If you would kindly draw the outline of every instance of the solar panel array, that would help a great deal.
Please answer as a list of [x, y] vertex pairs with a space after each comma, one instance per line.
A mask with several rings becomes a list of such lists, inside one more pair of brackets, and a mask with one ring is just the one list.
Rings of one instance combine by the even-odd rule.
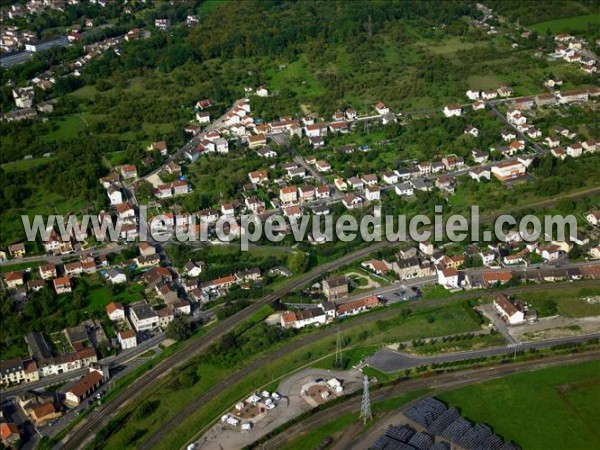
[[423, 428], [428, 432], [418, 432], [407, 426], [390, 426], [384, 435], [378, 439], [371, 449], [376, 450], [450, 450], [450, 443], [441, 441], [435, 444], [435, 436], [439, 436], [454, 444], [469, 450], [521, 450], [518, 446], [511, 442], [506, 442], [500, 437], [494, 434], [488, 425], [481, 424], [473, 424], [461, 416], [457, 408], [447, 408], [445, 404], [434, 398], [428, 397], [413, 405], [405, 411], [404, 415]]
[[426, 433], [422, 432], [417, 432], [419, 433], [415, 433], [408, 443], [410, 445], [417, 449], [422, 450], [429, 450], [434, 443], [434, 437]]
[[450, 444], [446, 442], [442, 441], [441, 441], [432, 445], [429, 450], [451, 450]]
[[447, 410], [446, 405], [439, 401], [431, 397], [427, 397], [406, 410], [405, 415], [412, 420], [423, 427], [427, 428], [440, 416]]

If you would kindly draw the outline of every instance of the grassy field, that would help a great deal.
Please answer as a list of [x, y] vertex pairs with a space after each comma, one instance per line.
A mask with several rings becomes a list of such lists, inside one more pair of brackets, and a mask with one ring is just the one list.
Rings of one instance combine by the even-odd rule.
[[543, 312], [544, 303], [551, 301], [555, 302], [558, 307], [558, 313], [564, 317], [577, 318], [600, 315], [600, 303], [589, 303], [585, 301], [585, 297], [592, 296], [600, 296], [600, 288], [591, 288], [581, 289], [576, 287], [569, 289], [562, 289], [559, 291], [553, 291], [534, 293], [530, 293], [517, 297], [532, 304], [533, 308], [538, 309], [538, 311]]
[[26, 160], [22, 160], [3, 164], [1, 166], [3, 170], [7, 172], [16, 171], [23, 171], [27, 170], [41, 166], [44, 166], [52, 162], [54, 158], [50, 157], [48, 158], [35, 158]]
[[549, 29], [552, 33], [569, 32], [574, 32], [584, 30], [588, 27], [588, 25], [600, 26], [600, 14], [587, 14], [589, 15], [584, 15], [547, 21], [534, 24], [528, 27], [539, 33], [544, 33]]
[[558, 367], [520, 374], [463, 388], [442, 394], [439, 397], [450, 405], [460, 408], [463, 415], [473, 421], [483, 422], [492, 426], [495, 432], [507, 439], [512, 440], [525, 449], [588, 449], [597, 448], [600, 437], [597, 421], [600, 410], [600, 361], [593, 361], [580, 364]]

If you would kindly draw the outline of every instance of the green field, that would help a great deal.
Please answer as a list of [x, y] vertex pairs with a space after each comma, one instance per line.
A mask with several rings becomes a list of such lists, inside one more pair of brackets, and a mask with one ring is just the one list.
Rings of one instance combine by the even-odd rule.
[[570, 289], [562, 289], [559, 291], [552, 291], [536, 293], [529, 293], [525, 295], [519, 296], [517, 298], [525, 300], [532, 305], [533, 308], [537, 309], [540, 316], [554, 315], [550, 313], [544, 315], [546, 308], [547, 302], [555, 302], [558, 310], [557, 313], [565, 317], [577, 318], [600, 315], [600, 303], [588, 303], [584, 297], [589, 297], [600, 296], [600, 288], [588, 288], [584, 289], [576, 288]]
[[494, 431], [508, 440], [512, 440], [524, 449], [589, 449], [598, 448], [600, 433], [598, 426], [598, 419], [600, 412], [600, 361], [593, 361], [580, 364], [546, 369], [538, 371], [525, 373], [466, 387], [439, 395], [439, 398], [451, 405], [459, 408], [464, 417], [476, 422], [483, 422], [493, 427]]
[[547, 21], [534, 24], [528, 27], [539, 33], [544, 33], [549, 29], [552, 33], [569, 32], [573, 32], [585, 30], [589, 25], [600, 26], [600, 14], [587, 14], [589, 15], [584, 15]]

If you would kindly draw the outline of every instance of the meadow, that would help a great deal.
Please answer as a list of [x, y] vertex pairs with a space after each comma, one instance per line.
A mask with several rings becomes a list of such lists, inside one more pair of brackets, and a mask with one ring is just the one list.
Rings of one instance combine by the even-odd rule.
[[462, 415], [473, 421], [486, 423], [492, 427], [496, 433], [526, 449], [547, 449], [566, 448], [574, 450], [596, 448], [600, 437], [597, 425], [597, 419], [600, 412], [600, 360], [580, 364], [557, 367], [519, 374], [462, 388], [439, 395], [440, 399], [461, 410]]

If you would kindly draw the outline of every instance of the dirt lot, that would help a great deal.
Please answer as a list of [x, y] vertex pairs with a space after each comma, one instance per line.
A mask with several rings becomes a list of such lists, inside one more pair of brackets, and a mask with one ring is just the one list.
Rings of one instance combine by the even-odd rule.
[[[359, 370], [341, 371], [332, 371], [324, 369], [307, 368], [282, 381], [278, 387], [277, 391], [282, 397], [275, 408], [269, 411], [256, 422], [251, 430], [242, 432], [240, 428], [218, 422], [202, 437], [197, 442], [199, 448], [210, 450], [243, 448], [274, 429], [312, 408], [301, 395], [302, 386], [318, 379], [325, 379], [336, 378], [341, 381], [344, 388], [344, 393], [352, 392], [362, 387], [362, 374]], [[247, 393], [244, 398], [249, 397], [251, 393]]]

